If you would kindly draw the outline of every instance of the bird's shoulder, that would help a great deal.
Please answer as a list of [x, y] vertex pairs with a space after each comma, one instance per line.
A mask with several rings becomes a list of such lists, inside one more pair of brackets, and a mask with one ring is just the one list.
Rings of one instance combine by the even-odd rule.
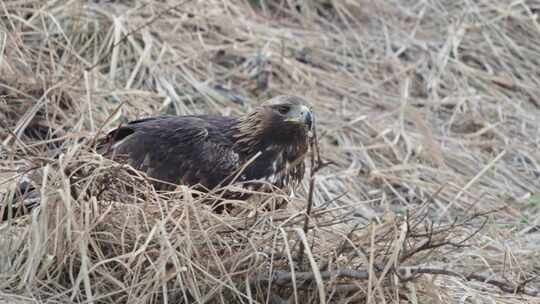
[[236, 118], [226, 116], [210, 115], [185, 115], [183, 116], [159, 116], [149, 117], [131, 121], [108, 132], [105, 141], [113, 145], [122, 142], [129, 137], [140, 139], [146, 139], [146, 141], [162, 141], [162, 144], [170, 143], [172, 144], [179, 141], [195, 143], [202, 141], [217, 141], [219, 142], [228, 141], [228, 131], [236, 122]]
[[109, 153], [127, 156], [128, 162], [136, 168], [146, 172], [151, 176], [159, 179], [175, 183], [195, 184], [199, 182], [209, 186], [213, 186], [232, 173], [239, 165], [241, 158], [234, 150], [233, 139], [230, 135], [230, 130], [236, 122], [235, 118], [223, 116], [201, 115], [191, 115], [189, 116], [162, 116], [146, 118], [132, 121], [127, 124], [109, 132], [109, 142], [108, 147]]

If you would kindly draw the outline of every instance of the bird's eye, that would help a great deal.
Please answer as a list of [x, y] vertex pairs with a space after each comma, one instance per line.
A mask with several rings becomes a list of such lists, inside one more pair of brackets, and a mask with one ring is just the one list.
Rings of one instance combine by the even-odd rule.
[[289, 112], [290, 108], [289, 106], [282, 106], [278, 107], [278, 112], [281, 114], [287, 114]]

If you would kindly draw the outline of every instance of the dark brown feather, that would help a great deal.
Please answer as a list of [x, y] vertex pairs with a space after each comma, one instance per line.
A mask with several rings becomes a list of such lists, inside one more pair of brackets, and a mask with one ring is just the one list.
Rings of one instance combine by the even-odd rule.
[[[279, 188], [294, 187], [304, 177], [304, 157], [308, 148], [308, 133], [311, 126], [311, 112], [307, 113], [305, 103], [299, 97], [281, 96], [263, 104], [250, 113], [238, 118], [206, 115], [174, 116], [160, 116], [133, 121], [110, 132], [97, 148], [99, 152], [120, 161], [125, 161], [135, 168], [145, 172], [150, 177], [172, 184], [195, 185], [199, 184], [209, 189], [228, 183], [237, 174], [237, 182], [251, 182], [260, 180], [270, 182]], [[239, 173], [244, 164], [257, 155], [255, 160]], [[290, 122], [298, 117], [306, 118], [300, 122]], [[171, 187], [157, 183], [158, 188], [167, 189]], [[282, 114], [284, 110], [278, 107], [288, 107], [289, 112]]]

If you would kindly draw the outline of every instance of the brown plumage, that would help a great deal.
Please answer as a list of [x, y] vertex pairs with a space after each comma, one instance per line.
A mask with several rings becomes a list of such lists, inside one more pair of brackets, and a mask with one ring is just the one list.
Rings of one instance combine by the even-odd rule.
[[[111, 131], [99, 141], [96, 151], [121, 162], [126, 162], [154, 179], [162, 181], [154, 183], [157, 188], [168, 190], [179, 184], [191, 186], [199, 185], [206, 189], [210, 189], [233, 182], [238, 182], [253, 190], [259, 189], [262, 184], [257, 181], [268, 182], [281, 189], [292, 189], [302, 180], [304, 173], [304, 158], [308, 149], [309, 134], [313, 123], [312, 114], [305, 100], [292, 96], [279, 96], [263, 103], [248, 114], [238, 117], [213, 116], [209, 115], [161, 116], [136, 120]], [[39, 194], [31, 183], [24, 181], [19, 184], [17, 199], [20, 203], [16, 203], [9, 208], [0, 205], [0, 222], [15, 214], [23, 214], [40, 204]], [[226, 198], [248, 198], [245, 194], [228, 191], [222, 195]], [[217, 210], [223, 210], [220, 205]]]
[[166, 182], [154, 184], [160, 189], [170, 189], [171, 185], [201, 185], [208, 190], [235, 181], [249, 184], [252, 189], [256, 189], [256, 181], [267, 181], [279, 188], [293, 188], [302, 180], [304, 173], [304, 158], [308, 149], [309, 134], [313, 122], [311, 110], [304, 99], [293, 96], [278, 96], [263, 103], [251, 112], [239, 117], [213, 116], [207, 115], [167, 116], [152, 117], [134, 121], [109, 132], [98, 147], [98, 151], [116, 160], [124, 161], [153, 178]]

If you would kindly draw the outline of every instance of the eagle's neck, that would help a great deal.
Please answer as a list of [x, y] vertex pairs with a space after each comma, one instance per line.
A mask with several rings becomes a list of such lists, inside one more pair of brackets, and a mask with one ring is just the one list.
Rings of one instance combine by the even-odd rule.
[[266, 146], [270, 145], [269, 138], [266, 133], [264, 123], [264, 118], [262, 114], [258, 112], [253, 112], [241, 117], [240, 117], [233, 127], [231, 129], [235, 150], [245, 157], [252, 157], [259, 151], [264, 150]]

